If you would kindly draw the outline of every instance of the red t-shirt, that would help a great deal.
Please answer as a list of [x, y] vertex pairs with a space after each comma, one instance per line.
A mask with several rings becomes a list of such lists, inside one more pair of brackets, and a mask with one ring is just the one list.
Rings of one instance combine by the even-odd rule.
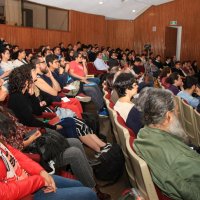
[[73, 70], [73, 74], [74, 73], [79, 76], [84, 77], [85, 77], [85, 73], [84, 72], [83, 66], [75, 61], [71, 61], [70, 64], [70, 70]]

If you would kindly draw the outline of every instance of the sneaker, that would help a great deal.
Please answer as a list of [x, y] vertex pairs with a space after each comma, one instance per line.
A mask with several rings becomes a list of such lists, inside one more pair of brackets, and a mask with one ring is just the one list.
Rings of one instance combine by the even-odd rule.
[[100, 148], [101, 150], [101, 152], [107, 150], [109, 150], [112, 146], [112, 144], [110, 143], [106, 143], [106, 145], [105, 146]]
[[105, 108], [103, 111], [99, 112], [98, 116], [99, 114], [99, 117], [106, 118], [108, 117], [108, 112]]
[[95, 152], [94, 158], [95, 157], [97, 159], [101, 156], [102, 152], [101, 154], [101, 150], [100, 152]]
[[91, 97], [89, 96], [84, 95], [86, 94], [80, 93], [79, 93], [75, 98], [82, 102], [90, 102], [91, 101]]

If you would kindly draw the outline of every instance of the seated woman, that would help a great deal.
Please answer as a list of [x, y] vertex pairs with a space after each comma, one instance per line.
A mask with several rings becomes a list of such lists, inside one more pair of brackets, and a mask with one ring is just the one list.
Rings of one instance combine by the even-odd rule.
[[19, 49], [17, 53], [16, 51], [17, 55], [17, 59], [13, 62], [13, 66], [16, 67], [18, 67], [22, 65], [27, 64], [26, 59], [25, 61], [26, 54], [25, 50], [21, 49], [20, 50]]
[[[35, 200], [39, 200], [64, 199], [72, 199], [72, 198], [77, 200], [81, 199], [96, 200], [97, 198], [95, 192], [91, 189], [83, 186], [79, 181], [71, 180], [62, 177], [56, 176], [50, 176], [41, 166], [30, 159], [18, 150], [12, 147], [4, 141], [0, 139], [0, 171], [1, 169], [0, 178], [0, 199], [21, 199], [29, 195], [33, 194]], [[1, 138], [7, 137], [12, 128], [12, 124], [7, 125], [4, 120], [0, 120], [0, 124], [1, 130], [0, 137]]]
[[161, 72], [159, 76], [161, 84], [162, 84], [166, 89], [170, 87], [170, 84], [166, 82], [167, 79], [170, 75], [172, 73], [170, 67], [165, 67]]
[[63, 135], [66, 137], [78, 137], [85, 144], [91, 148], [96, 152], [96, 156], [100, 156], [102, 152], [108, 151], [111, 145], [108, 142], [107, 144], [100, 140], [86, 124], [76, 117], [71, 118], [71, 117], [66, 118], [57, 125], [53, 126], [36, 119], [33, 114], [38, 114], [39, 116], [42, 112], [42, 109], [40, 108], [40, 104], [38, 100], [35, 96], [33, 92], [33, 88], [35, 80], [36, 80], [36, 76], [32, 78], [31, 74], [31, 70], [28, 65], [24, 65], [20, 67], [15, 69], [14, 69], [10, 75], [9, 80], [9, 90], [10, 96], [8, 102], [8, 107], [13, 110], [19, 121], [25, 125], [35, 127], [45, 127], [55, 129], [59, 131]]
[[137, 94], [138, 86], [136, 81], [134, 77], [131, 73], [121, 73], [116, 79], [114, 83], [114, 89], [117, 91], [119, 98], [114, 107], [114, 110], [116, 110], [124, 120], [129, 128], [132, 129], [136, 135], [142, 126], [141, 120], [140, 117], [140, 113], [131, 101], [132, 97]]

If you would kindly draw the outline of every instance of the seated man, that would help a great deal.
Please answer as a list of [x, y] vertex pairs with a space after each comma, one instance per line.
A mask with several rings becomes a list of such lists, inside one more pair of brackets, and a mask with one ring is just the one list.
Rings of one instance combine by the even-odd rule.
[[198, 80], [195, 77], [190, 76], [186, 77], [185, 84], [184, 83], [185, 90], [183, 91], [181, 91], [176, 95], [187, 101], [188, 104], [195, 108], [197, 108], [200, 103], [200, 99], [197, 98], [192, 96], [192, 94], [196, 92], [199, 97], [200, 95], [200, 90], [196, 89], [196, 85], [198, 84]]
[[137, 154], [143, 158], [147, 163], [151, 171], [153, 182], [168, 196], [173, 199], [195, 200], [200, 199], [200, 155], [188, 146], [188, 138], [183, 129], [176, 115], [177, 107], [172, 93], [166, 90], [151, 88], [146, 89], [147, 94], [141, 102], [141, 106], [143, 115], [143, 121], [146, 126], [140, 130], [134, 142], [134, 148]]
[[169, 90], [175, 95], [177, 95], [180, 91], [179, 87], [183, 86], [182, 78], [181, 77], [177, 72], [173, 72], [167, 79], [166, 82], [170, 84], [169, 88], [168, 86], [168, 90]]
[[102, 52], [98, 51], [100, 52], [97, 52], [97, 56], [94, 62], [94, 66], [95, 66], [97, 70], [103, 70], [107, 71], [109, 67], [104, 61], [102, 58]]

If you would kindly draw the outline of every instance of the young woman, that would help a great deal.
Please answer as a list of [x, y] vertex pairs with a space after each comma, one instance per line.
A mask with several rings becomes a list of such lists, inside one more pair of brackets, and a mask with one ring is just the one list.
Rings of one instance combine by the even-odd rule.
[[13, 63], [14, 67], [18, 67], [22, 65], [27, 64], [27, 63], [25, 59], [26, 55], [25, 50], [21, 49], [17, 52], [17, 58]]
[[140, 118], [140, 112], [135, 108], [133, 103], [131, 101], [132, 97], [137, 94], [138, 86], [136, 80], [132, 74], [130, 73], [121, 73], [116, 79], [114, 83], [114, 89], [116, 90], [119, 97], [119, 98], [114, 107], [114, 110], [116, 110], [124, 120], [129, 128], [132, 129], [136, 135], [142, 126]]

